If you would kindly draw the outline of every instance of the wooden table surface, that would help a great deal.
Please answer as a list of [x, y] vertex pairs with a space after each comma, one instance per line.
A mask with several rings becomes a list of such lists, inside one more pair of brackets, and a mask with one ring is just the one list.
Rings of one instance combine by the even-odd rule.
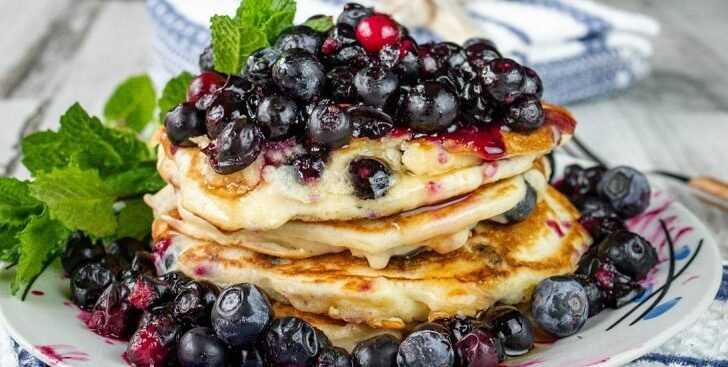
[[[667, 169], [690, 175], [712, 175], [728, 181], [728, 49], [725, 45], [725, 36], [728, 32], [728, 2], [721, 0], [686, 1], [682, 0], [618, 0], [610, 3], [653, 16], [661, 22], [663, 30], [656, 42], [653, 73], [650, 77], [619, 94], [569, 106], [580, 123], [576, 134], [597, 153], [613, 164], [628, 164], [641, 169]], [[98, 114], [114, 86], [131, 74], [144, 72], [150, 65], [150, 36], [152, 29], [141, 1], [43, 0], [22, 1], [0, 0], [0, 73], [0, 113], [3, 129], [0, 139], [0, 173], [27, 177], [27, 172], [18, 164], [17, 141], [23, 135], [38, 129], [56, 128], [61, 113], [76, 100], [90, 111]], [[681, 185], [655, 177], [654, 184], [665, 189], [687, 206], [711, 228], [722, 247], [724, 258], [728, 259], [728, 213], [705, 205]]]

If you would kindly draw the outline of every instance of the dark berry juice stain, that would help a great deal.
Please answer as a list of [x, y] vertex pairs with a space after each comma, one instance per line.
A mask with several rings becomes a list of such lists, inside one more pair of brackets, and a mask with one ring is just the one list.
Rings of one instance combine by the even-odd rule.
[[450, 132], [445, 132], [434, 135], [423, 136], [423, 139], [434, 142], [445, 147], [450, 146], [456, 146], [458, 151], [469, 150], [478, 154], [486, 161], [495, 161], [504, 157], [506, 153], [506, 149], [499, 125], [495, 125], [483, 128], [478, 128], [470, 126], [462, 127]]
[[75, 347], [68, 345], [40, 345], [34, 347], [37, 351], [48, 359], [50, 366], [54, 366], [62, 364], [66, 361], [78, 361], [82, 362], [89, 361], [88, 355], [84, 352], [78, 351]]
[[546, 223], [559, 237], [563, 237], [566, 235], [565, 234], [560, 224], [556, 221], [550, 219], [546, 221]]
[[32, 290], [31, 293], [32, 295], [39, 296], [43, 296], [44, 294], [44, 292], [39, 290]]
[[560, 107], [555, 106], [551, 106], [550, 108], [545, 109], [545, 121], [549, 122], [553, 124], [558, 128], [560, 132], [569, 134], [573, 135], [576, 126], [576, 122], [568, 111]]

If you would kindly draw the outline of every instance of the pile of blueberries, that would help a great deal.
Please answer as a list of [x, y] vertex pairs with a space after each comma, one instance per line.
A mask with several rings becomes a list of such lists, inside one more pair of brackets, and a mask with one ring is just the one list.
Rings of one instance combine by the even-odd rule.
[[608, 170], [602, 166], [583, 168], [577, 164], [566, 167], [563, 181], [557, 182], [555, 186], [575, 204], [582, 214], [579, 221], [590, 234], [594, 241], [587, 253], [582, 256], [576, 273], [572, 276], [552, 277], [541, 282], [537, 288], [532, 299], [532, 314], [540, 328], [555, 337], [564, 337], [576, 333], [583, 325], [587, 318], [600, 313], [605, 307], [618, 308], [642, 295], [646, 291], [640, 284], [659, 260], [655, 249], [648, 241], [637, 234], [629, 231], [624, 221], [644, 212], [650, 204], [651, 191], [648, 181], [644, 174], [630, 167], [620, 166]]
[[534, 334], [530, 320], [516, 308], [509, 306], [496, 306], [482, 312], [474, 318], [457, 317], [420, 324], [401, 341], [389, 334], [376, 336], [360, 342], [351, 353], [332, 344], [322, 331], [300, 318], [290, 317], [275, 318], [272, 306], [264, 292], [254, 285], [245, 283], [230, 286], [222, 290], [210, 282], [193, 280], [178, 271], [158, 276], [154, 270], [154, 255], [146, 243], [127, 238], [116, 241], [106, 246], [99, 242], [94, 243], [82, 233], [73, 233], [62, 256], [62, 263], [70, 278], [73, 303], [89, 313], [85, 325], [99, 335], [129, 341], [124, 357], [132, 366], [147, 367], [171, 366], [188, 367], [261, 367], [266, 366], [365, 367], [496, 366], [508, 356], [522, 355], [533, 348]]
[[215, 171], [221, 174], [230, 174], [248, 167], [270, 143], [290, 140], [304, 145], [307, 150], [287, 163], [296, 167], [301, 180], [308, 181], [318, 178], [325, 166], [328, 151], [345, 145], [354, 137], [380, 138], [398, 128], [422, 135], [453, 131], [464, 126], [470, 129], [494, 126], [516, 131], [530, 131], [544, 124], [544, 112], [540, 99], [543, 92], [542, 83], [536, 72], [502, 56], [490, 41], [483, 39], [470, 39], [461, 46], [450, 42], [418, 44], [409, 36], [408, 30], [389, 17], [353, 2], [345, 6], [335, 25], [327, 32], [318, 32], [304, 25], [295, 26], [281, 33], [273, 46], [258, 50], [249, 56], [240, 75], [223, 75], [215, 70], [212, 46], [208, 47], [200, 57], [201, 74], [195, 78], [189, 87], [186, 101], [168, 112], [164, 120], [169, 140], [175, 145], [185, 147], [195, 146], [189, 138], [207, 135], [212, 141], [203, 151], [208, 155]]

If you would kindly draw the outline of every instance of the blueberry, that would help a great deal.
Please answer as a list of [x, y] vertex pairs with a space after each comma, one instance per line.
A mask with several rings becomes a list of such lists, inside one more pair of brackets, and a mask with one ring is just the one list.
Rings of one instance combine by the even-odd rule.
[[581, 167], [580, 165], [573, 164], [566, 167], [564, 171], [564, 179], [560, 185], [559, 190], [563, 193], [574, 203], [579, 207], [582, 201], [587, 197], [592, 196], [597, 194], [597, 187], [606, 169], [602, 166], [597, 166], [586, 168]]
[[137, 279], [132, 288], [129, 298], [129, 302], [136, 308], [140, 310], [147, 310], [152, 307], [165, 303], [174, 297], [173, 289], [168, 283], [148, 275], [140, 275]]
[[365, 7], [359, 4], [353, 3], [347, 3], [342, 12], [337, 19], [337, 24], [344, 24], [349, 26], [355, 28], [362, 19], [366, 17], [371, 16], [374, 12], [372, 8]]
[[130, 263], [125, 257], [117, 255], [112, 255], [107, 253], [107, 255], [103, 257], [99, 264], [103, 267], [109, 269], [113, 273], [116, 280], [121, 280], [126, 272], [131, 269]]
[[580, 202], [576, 203], [578, 208], [583, 215], [592, 215], [600, 217], [611, 216], [616, 216], [616, 214], [609, 203], [599, 197], [591, 196], [585, 196]]
[[530, 184], [526, 183], [526, 193], [523, 199], [518, 202], [516, 206], [503, 213], [504, 218], [506, 219], [508, 223], [513, 223], [522, 221], [528, 218], [528, 217], [535, 209], [537, 205], [537, 194], [534, 188]]
[[585, 291], [581, 284], [572, 278], [563, 276], [554, 276], [541, 281], [536, 288], [532, 299], [531, 308], [536, 322], [542, 330], [555, 337], [563, 338], [574, 334], [579, 331], [587, 319], [589, 302]]
[[328, 55], [337, 52], [343, 48], [343, 47], [357, 44], [355, 33], [353, 27], [345, 24], [337, 24], [330, 29], [327, 33], [326, 39], [323, 42], [321, 50], [324, 55]]
[[263, 136], [258, 126], [248, 123], [248, 120], [244, 118], [239, 118], [225, 127], [214, 142], [217, 152], [212, 163], [213, 169], [219, 174], [225, 175], [237, 172], [246, 168], [256, 160], [262, 148]]
[[393, 336], [389, 334], [383, 334], [365, 340], [358, 343], [352, 351], [352, 355], [354, 363], [354, 367], [394, 367], [398, 365], [397, 358], [398, 360], [399, 341]]
[[609, 214], [603, 215], [604, 213], [600, 211], [592, 211], [580, 217], [579, 222], [590, 234], [595, 244], [598, 243], [612, 233], [621, 230], [626, 230], [627, 228], [623, 221], [614, 214]]
[[429, 330], [437, 332], [443, 335], [448, 337], [452, 342], [456, 341], [453, 336], [453, 332], [449, 328], [444, 325], [445, 321], [450, 319], [442, 319], [434, 322], [427, 322], [419, 324], [412, 329], [413, 333], [418, 331]]
[[602, 290], [601, 298], [603, 299], [605, 305], [613, 309], [617, 309], [620, 308], [626, 304], [643, 295], [645, 291], [641, 285], [632, 283], [615, 283], [612, 287], [603, 289]]
[[230, 346], [237, 347], [254, 342], [270, 323], [273, 317], [272, 307], [266, 295], [257, 286], [247, 283], [242, 283], [225, 288], [218, 297], [211, 314], [211, 322], [217, 336]]
[[402, 120], [406, 123], [413, 129], [418, 132], [427, 133], [432, 133], [445, 129], [457, 118], [458, 108], [457, 97], [441, 83], [433, 81], [427, 81], [411, 89], [404, 101]]
[[585, 277], [592, 277], [596, 272], [603, 264], [601, 260], [594, 254], [597, 250], [597, 246], [592, 246], [588, 252], [581, 257], [578, 264], [577, 268], [575, 272], [577, 275], [581, 275]]
[[76, 231], [71, 234], [66, 242], [64, 252], [61, 256], [61, 263], [66, 274], [71, 274], [78, 268], [83, 265], [100, 261], [105, 256], [105, 250], [103, 246], [100, 242], [93, 243], [91, 239], [80, 231]]
[[127, 287], [118, 282], [114, 282], [107, 287], [97, 300], [86, 324], [87, 327], [99, 335], [120, 338], [128, 338], [132, 333], [137, 320], [138, 314], [131, 306], [128, 302], [129, 291]]
[[255, 52], [249, 56], [244, 67], [242, 75], [250, 81], [256, 84], [264, 86], [268, 86], [272, 85], [272, 67], [277, 58], [280, 56], [281, 50], [274, 48], [264, 48]]
[[518, 356], [526, 353], [533, 348], [534, 342], [533, 329], [531, 323], [522, 313], [512, 306], [496, 306], [482, 312], [478, 315], [478, 319], [492, 326], [492, 331], [499, 337], [507, 356]]
[[523, 68], [515, 61], [505, 58], [499, 58], [489, 61], [483, 68], [481, 75], [482, 81], [486, 91], [492, 99], [503, 104], [509, 104], [513, 102], [522, 94], [521, 90], [524, 78]]
[[657, 264], [658, 260], [657, 252], [651, 244], [642, 237], [635, 233], [623, 230], [619, 230], [612, 233], [605, 238], [599, 245], [598, 251], [601, 259], [611, 261], [620, 272], [629, 276], [638, 281], [643, 279], [652, 268]]
[[455, 43], [449, 42], [441, 42], [432, 46], [430, 50], [438, 60], [441, 68], [445, 68], [457, 70], [467, 59], [467, 55], [464, 49]]
[[520, 132], [534, 130], [540, 128], [544, 123], [544, 111], [540, 101], [536, 96], [527, 95], [517, 99], [511, 104], [508, 107], [504, 120], [504, 124], [512, 130]]
[[341, 106], [331, 104], [319, 103], [312, 111], [307, 122], [306, 130], [307, 136], [311, 143], [331, 148], [337, 148], [347, 144], [352, 138], [353, 129], [349, 115]]
[[318, 59], [310, 53], [302, 49], [294, 48], [283, 52], [273, 65], [272, 70], [272, 74], [274, 82], [282, 92], [303, 101], [311, 101], [317, 96], [322, 89], [325, 81], [324, 68]]
[[199, 67], [202, 72], [210, 72], [215, 70], [214, 62], [214, 56], [212, 43], [205, 48], [199, 56], [198, 63]]
[[206, 134], [205, 116], [191, 103], [187, 101], [176, 106], [165, 115], [164, 122], [167, 137], [173, 145], [185, 147], [192, 147], [197, 145], [188, 139]]
[[178, 294], [184, 287], [187, 284], [193, 280], [181, 271], [175, 271], [173, 272], [169, 272], [162, 275], [158, 277], [158, 279], [170, 285], [172, 288], [174, 294]]
[[265, 360], [264, 361], [263, 355], [256, 346], [252, 345], [248, 345], [242, 347], [239, 354], [239, 367], [266, 367]]
[[366, 106], [353, 106], [346, 110], [349, 114], [353, 127], [353, 136], [356, 137], [379, 138], [385, 136], [394, 129], [394, 122], [388, 114], [372, 107]]
[[455, 316], [455, 317], [443, 319], [436, 320], [435, 322], [444, 326], [449, 332], [452, 336], [453, 341], [456, 342], [463, 338], [462, 337], [478, 327], [481, 324], [476, 320], [474, 318], [462, 316]]
[[186, 325], [196, 326], [201, 325], [208, 326], [210, 323], [210, 315], [221, 290], [215, 284], [205, 281], [193, 281], [186, 284], [175, 297], [173, 311], [175, 318]]
[[352, 362], [351, 357], [345, 349], [338, 347], [323, 347], [320, 351], [313, 365], [315, 367], [352, 367]]
[[489, 62], [494, 59], [500, 58], [502, 57], [492, 42], [488, 40], [480, 38], [468, 39], [463, 45], [468, 62], [475, 70], [480, 70]]
[[356, 72], [353, 68], [346, 66], [339, 66], [328, 72], [326, 76], [326, 91], [336, 103], [351, 103], [356, 101], [357, 95], [356, 87], [354, 85], [354, 77]]
[[143, 274], [150, 275], [156, 275], [156, 267], [151, 253], [147, 251], [137, 251], [134, 256], [131, 262], [130, 269], [132, 274], [139, 275]]
[[150, 247], [145, 243], [134, 238], [128, 237], [124, 237], [115, 240], [107, 245], [106, 253], [117, 256], [121, 256], [130, 261], [132, 261], [138, 251], [151, 251]]
[[464, 113], [461, 114], [464, 119], [475, 125], [486, 125], [492, 123], [496, 118], [497, 107], [495, 102], [484, 92], [483, 87], [478, 79], [470, 79], [465, 85], [461, 96], [462, 106]]
[[273, 140], [281, 140], [287, 138], [292, 135], [298, 119], [298, 107], [294, 101], [286, 97], [278, 95], [272, 95], [262, 99], [257, 110], [257, 123], [266, 138]]
[[524, 75], [524, 81], [522, 87], [522, 93], [535, 96], [540, 99], [543, 95], [543, 84], [540, 78], [537, 73], [533, 70], [527, 67], [523, 67]]
[[586, 294], [588, 302], [588, 316], [590, 317], [594, 316], [599, 313], [604, 309], [604, 304], [601, 295], [601, 290], [595, 282], [588, 278], [581, 276], [576, 276], [575, 278], [582, 286]]
[[307, 26], [303, 25], [297, 25], [284, 30], [278, 37], [275, 43], [275, 47], [280, 50], [283, 51], [291, 49], [303, 49], [314, 55], [318, 53], [321, 49], [323, 38], [321, 34]]
[[171, 316], [167, 314], [161, 314], [156, 316], [139, 328], [131, 337], [125, 353], [125, 358], [130, 365], [139, 366], [162, 366], [168, 361], [178, 343], [181, 332], [181, 328]]
[[320, 154], [310, 153], [295, 157], [292, 163], [299, 180], [305, 183], [316, 182], [323, 173], [325, 166], [324, 158]]
[[456, 344], [456, 348], [459, 361], [459, 366], [468, 367], [496, 367], [505, 358], [499, 339], [493, 333], [483, 329], [476, 329], [467, 334], [460, 340]]
[[352, 44], [354, 45], [344, 46], [339, 50], [323, 57], [323, 61], [329, 68], [337, 66], [348, 66], [358, 68], [362, 68], [367, 66], [370, 64], [371, 58], [361, 45], [357, 44]]
[[387, 165], [376, 159], [370, 158], [357, 158], [349, 164], [349, 174], [356, 196], [361, 199], [378, 199], [384, 196], [392, 183], [392, 175], [390, 170]]
[[273, 366], [307, 366], [313, 363], [320, 349], [319, 340], [319, 336], [311, 325], [302, 319], [295, 317], [285, 317], [273, 321], [264, 336], [264, 341], [266, 348], [266, 360]]
[[385, 105], [388, 99], [399, 86], [399, 82], [397, 76], [387, 69], [380, 67], [367, 67], [359, 71], [354, 78], [354, 85], [361, 100], [366, 104], [376, 107], [381, 107]]
[[209, 104], [206, 110], [205, 123], [207, 134], [211, 139], [215, 138], [233, 121], [245, 115], [245, 106], [244, 102], [238, 94], [229, 90], [224, 89], [210, 95], [203, 97], [198, 104]]
[[455, 353], [450, 338], [432, 330], [422, 330], [410, 334], [400, 344], [397, 356], [397, 367], [403, 367], [455, 366]]
[[600, 195], [611, 203], [612, 206], [619, 215], [625, 218], [630, 218], [642, 213], [649, 206], [651, 194], [650, 186], [645, 175], [631, 167], [621, 166], [609, 170], [605, 173], [598, 185], [597, 189]]
[[379, 64], [383, 67], [392, 71], [404, 82], [413, 82], [417, 80], [419, 68], [419, 59], [416, 44], [411, 39], [405, 39], [400, 44], [383, 46], [378, 55]]
[[226, 352], [224, 344], [218, 339], [210, 328], [204, 327], [197, 327], [186, 332], [180, 339], [177, 349], [177, 359], [181, 367], [217, 367], [226, 365]]
[[114, 274], [108, 269], [97, 263], [91, 263], [82, 266], [76, 269], [71, 276], [71, 290], [74, 304], [85, 310], [90, 310], [96, 302], [101, 294], [115, 279]]

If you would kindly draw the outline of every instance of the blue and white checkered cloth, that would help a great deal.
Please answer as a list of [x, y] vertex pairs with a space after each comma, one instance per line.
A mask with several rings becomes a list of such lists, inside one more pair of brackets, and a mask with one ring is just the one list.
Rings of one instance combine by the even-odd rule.
[[[486, 35], [496, 43], [503, 54], [531, 67], [538, 72], [544, 82], [546, 100], [553, 103], [564, 103], [591, 98], [625, 88], [648, 74], [650, 69], [649, 58], [653, 51], [652, 42], [659, 32], [659, 23], [643, 15], [620, 10], [589, 0], [461, 0], [467, 13]], [[147, 0], [148, 10], [155, 28], [153, 43], [155, 62], [151, 75], [160, 84], [183, 70], [198, 71], [197, 57], [210, 40], [208, 29], [210, 15], [218, 14], [233, 14], [240, 0]], [[315, 14], [338, 14], [346, 0], [298, 0], [297, 22]], [[419, 42], [436, 39], [427, 29], [417, 29], [412, 33]], [[371, 0], [360, 0], [360, 4], [377, 5]]]

